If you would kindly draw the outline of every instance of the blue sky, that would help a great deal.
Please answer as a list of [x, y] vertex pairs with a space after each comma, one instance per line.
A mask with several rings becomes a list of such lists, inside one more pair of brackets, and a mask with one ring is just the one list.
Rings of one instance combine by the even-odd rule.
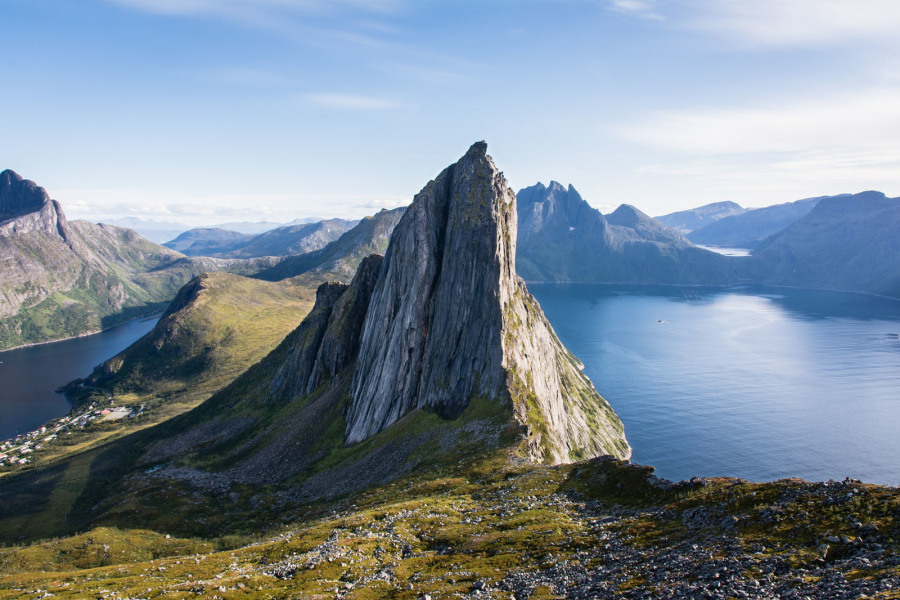
[[0, 164], [42, 184], [72, 217], [99, 220], [128, 216], [201, 224], [238, 220], [284, 220], [312, 216], [357, 217], [410, 202], [415, 192], [481, 138], [515, 189], [553, 179], [574, 185], [591, 204], [606, 212], [625, 202], [655, 215], [724, 199], [755, 207], [813, 196], [875, 189], [900, 196], [900, 35], [900, 2], [885, 0], [481, 0], [0, 0], [0, 71], [3, 129]]

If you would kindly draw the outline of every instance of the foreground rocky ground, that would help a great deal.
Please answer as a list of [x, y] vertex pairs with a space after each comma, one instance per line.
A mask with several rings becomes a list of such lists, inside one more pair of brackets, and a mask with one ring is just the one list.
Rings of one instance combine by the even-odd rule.
[[652, 477], [650, 469], [608, 460], [597, 460], [570, 466], [501, 468], [487, 462], [440, 478], [409, 480], [331, 505], [285, 507], [284, 522], [254, 539], [231, 537], [214, 540], [187, 539], [148, 531], [100, 528], [75, 537], [0, 550], [0, 598], [410, 598], [723, 598], [751, 599], [788, 598], [900, 598], [900, 490], [852, 482], [809, 483], [791, 479], [760, 485], [732, 479], [694, 480], [673, 485]]

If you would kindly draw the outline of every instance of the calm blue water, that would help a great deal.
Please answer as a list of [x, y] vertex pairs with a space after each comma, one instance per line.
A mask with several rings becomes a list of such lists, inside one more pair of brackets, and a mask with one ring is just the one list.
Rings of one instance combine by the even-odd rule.
[[117, 354], [152, 329], [160, 316], [132, 321], [94, 335], [8, 351], [0, 353], [0, 441], [31, 430], [50, 420], [65, 415], [71, 408], [64, 396], [53, 391], [74, 379], [89, 375], [95, 366]]
[[717, 291], [700, 288], [662, 288], [572, 284], [529, 284], [563, 343], [584, 363], [586, 373], [623, 419], [635, 462], [656, 466], [659, 476], [677, 480], [695, 476], [731, 475], [757, 481], [797, 476], [812, 480], [854, 478], [891, 485], [900, 484], [900, 302], [856, 294], [763, 288]]

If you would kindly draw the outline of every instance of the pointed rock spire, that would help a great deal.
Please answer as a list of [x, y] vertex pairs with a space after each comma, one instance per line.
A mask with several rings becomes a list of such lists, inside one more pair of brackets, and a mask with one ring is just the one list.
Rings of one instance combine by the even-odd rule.
[[446, 418], [456, 418], [476, 396], [508, 404], [527, 436], [526, 453], [533, 461], [560, 462], [600, 454], [631, 455], [619, 420], [556, 337], [537, 304], [515, 272], [516, 196], [487, 154], [485, 142], [478, 142], [460, 159], [423, 188], [394, 230], [372, 297], [361, 334], [360, 348], [350, 391], [351, 404], [347, 418], [346, 442], [352, 444], [370, 437], [416, 409], [432, 410]]

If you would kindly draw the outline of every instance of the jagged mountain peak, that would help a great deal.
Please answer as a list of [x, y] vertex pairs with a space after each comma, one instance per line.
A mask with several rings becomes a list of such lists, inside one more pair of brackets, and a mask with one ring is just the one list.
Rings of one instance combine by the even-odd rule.
[[32, 181], [23, 178], [11, 170], [5, 170], [0, 175], [0, 237], [8, 237], [32, 234], [45, 234], [60, 237], [65, 243], [71, 243], [68, 223], [59, 203], [51, 199], [45, 190]]
[[556, 463], [603, 453], [628, 454], [618, 420], [556, 338], [536, 302], [515, 273], [515, 255], [517, 228], [516, 197], [480, 142], [426, 186], [416, 197], [392, 234], [366, 316], [350, 392], [351, 404], [347, 417], [346, 442], [352, 444], [372, 436], [418, 408], [433, 411], [445, 418], [458, 417], [475, 397], [509, 403], [519, 424], [526, 428], [528, 458]]
[[[350, 284], [326, 283], [319, 288], [315, 307], [276, 348], [232, 383], [191, 412], [140, 439], [139, 469], [167, 463], [152, 474], [154, 480], [217, 481], [215, 494], [235, 483], [273, 484], [297, 501], [342, 495], [426, 469], [480, 459], [561, 463], [602, 455], [631, 456], [621, 422], [553, 332], [539, 306], [515, 272], [516, 198], [481, 142], [423, 187], [394, 229], [384, 255], [372, 254], [361, 261]], [[133, 461], [111, 465], [105, 478], [125, 477], [135, 467]], [[137, 492], [149, 502], [157, 486]], [[111, 493], [109, 507], [118, 501]]]
[[399, 222], [392, 235], [362, 334], [362, 344], [351, 390], [353, 402], [348, 416], [347, 442], [358, 442], [390, 425], [412, 409], [428, 407], [450, 418], [462, 411], [473, 393], [495, 395], [501, 384], [501, 334], [499, 326], [501, 309], [497, 303], [502, 280], [515, 276], [515, 197], [487, 153], [482, 141], [422, 189]]
[[520, 235], [526, 240], [536, 236], [541, 236], [545, 229], [564, 231], [578, 229], [585, 229], [600, 240], [605, 238], [606, 222], [599, 211], [589, 205], [571, 184], [567, 188], [555, 181], [551, 181], [549, 186], [545, 186], [541, 183], [521, 189], [517, 195]]
[[14, 171], [8, 169], [0, 173], [0, 222], [49, 209], [61, 215], [61, 210], [58, 205], [52, 201], [45, 190], [32, 181], [23, 178]]

